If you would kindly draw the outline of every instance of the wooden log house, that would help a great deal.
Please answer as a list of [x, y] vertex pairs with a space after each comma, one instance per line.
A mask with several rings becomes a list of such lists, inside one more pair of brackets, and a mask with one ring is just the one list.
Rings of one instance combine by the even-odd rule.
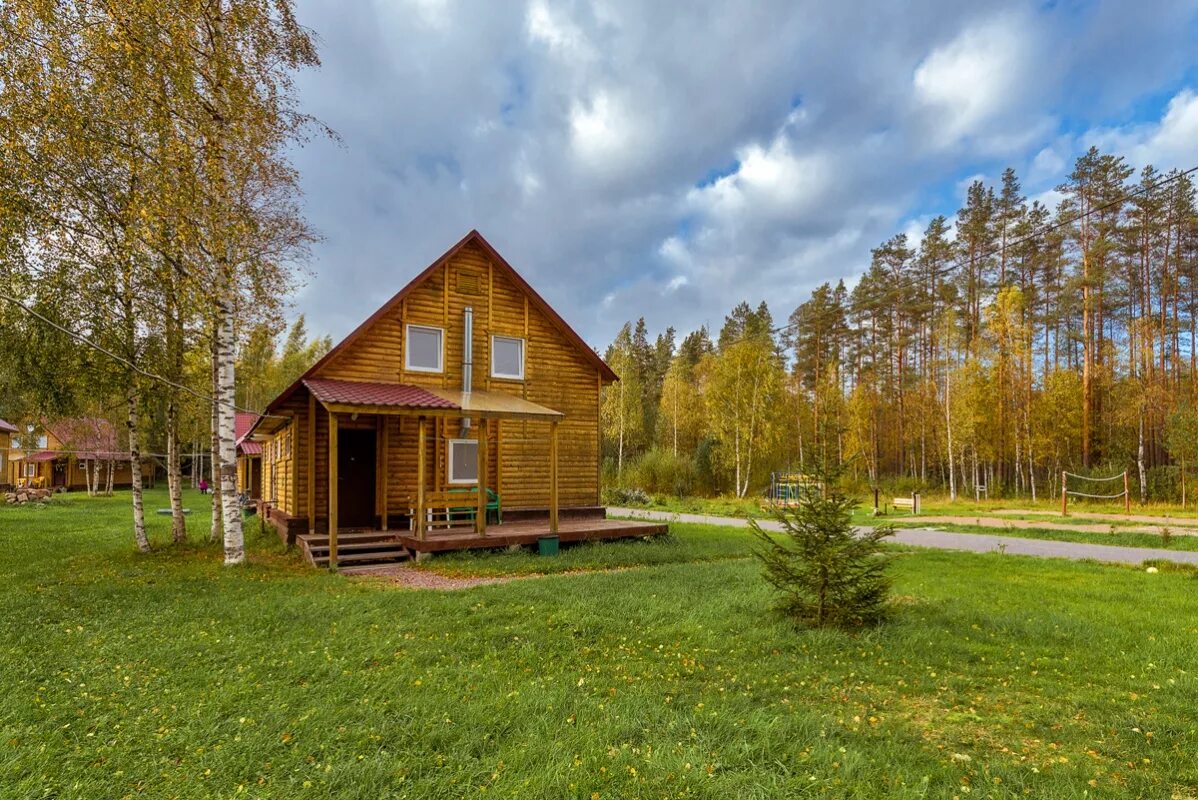
[[420, 274], [270, 403], [243, 441], [261, 443], [261, 510], [289, 543], [299, 542], [315, 564], [393, 560], [424, 552], [533, 543], [541, 535], [556, 534], [564, 541], [649, 535], [666, 532], [665, 525], [607, 520], [600, 504], [600, 400], [603, 386], [617, 379], [615, 373], [476, 231], [472, 231]]

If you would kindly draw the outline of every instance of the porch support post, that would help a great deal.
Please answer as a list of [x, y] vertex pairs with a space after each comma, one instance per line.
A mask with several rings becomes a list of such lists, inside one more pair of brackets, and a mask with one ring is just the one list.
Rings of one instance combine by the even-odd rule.
[[381, 501], [381, 527], [383, 531], [388, 531], [388, 476], [387, 472], [388, 456], [388, 417], [380, 415], [379, 419], [381, 427], [381, 454], [379, 462], [379, 474]]
[[316, 430], [316, 398], [309, 392], [309, 398], [307, 422], [307, 445], [306, 458], [307, 462], [306, 503], [309, 526], [309, 534], [315, 534], [316, 494], [316, 452], [315, 448]]
[[558, 533], [558, 421], [553, 419], [550, 423], [550, 488], [549, 511], [550, 533]]
[[416, 480], [417, 485], [414, 527], [418, 539], [422, 541], [425, 537], [426, 516], [425, 505], [425, 494], [427, 447], [426, 441], [427, 437], [427, 419], [423, 416], [418, 419], [418, 435]]
[[338, 526], [338, 422], [336, 413], [329, 412], [328, 419], [329, 480], [328, 493], [329, 502], [328, 517], [329, 565], [330, 570], [335, 570], [337, 566]]
[[486, 487], [487, 469], [488, 419], [480, 418], [478, 428], [477, 467], [478, 478], [477, 483], [477, 505], [475, 523], [476, 532], [481, 536], [486, 536], [486, 516], [487, 500]]

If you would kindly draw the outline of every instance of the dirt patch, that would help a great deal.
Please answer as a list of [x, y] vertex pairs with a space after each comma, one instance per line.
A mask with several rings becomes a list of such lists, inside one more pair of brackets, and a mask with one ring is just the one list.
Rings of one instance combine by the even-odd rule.
[[[1079, 519], [1106, 520], [1117, 522], [1123, 522], [1142, 523], [1167, 526], [1182, 525], [1198, 528], [1198, 518], [1190, 517], [1174, 517], [1166, 515], [1154, 515], [1122, 514], [1103, 512], [1088, 512], [1080, 510], [1071, 510], [1070, 516]], [[1039, 509], [1032, 510], [1010, 509], [1001, 509], [990, 512], [997, 515], [1019, 515], [1060, 517], [1059, 512]]]
[[[901, 523], [917, 523], [971, 525], [980, 527], [1013, 530], [1032, 528], [1046, 530], [1097, 533], [1111, 533], [1111, 525], [1107, 524], [1064, 523], [1045, 521], [1012, 520], [996, 517], [974, 516], [922, 516], [901, 517], [886, 520]], [[1160, 535], [1162, 526], [1158, 525], [1120, 527], [1115, 530], [1119, 533], [1141, 533]], [[1166, 525], [1172, 534], [1185, 536], [1198, 535], [1198, 529], [1177, 528], [1171, 526], [1177, 524], [1178, 520], [1173, 520], [1171, 525]], [[1128, 518], [1115, 515], [1108, 515], [1112, 520], [1127, 522]], [[1030, 513], [1028, 512], [1005, 512], [1009, 513]]]
[[541, 576], [450, 577], [425, 570], [418, 570], [407, 564], [352, 568], [342, 572], [350, 577], [383, 580], [403, 588], [448, 591], [472, 588], [480, 586], [504, 583], [524, 578]]

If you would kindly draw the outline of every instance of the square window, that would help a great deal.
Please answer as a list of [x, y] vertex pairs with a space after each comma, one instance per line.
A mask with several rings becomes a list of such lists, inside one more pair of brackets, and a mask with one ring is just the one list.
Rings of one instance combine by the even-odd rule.
[[491, 377], [524, 380], [524, 340], [519, 338], [500, 336], [492, 336]]
[[448, 467], [449, 471], [448, 482], [452, 484], [476, 484], [478, 479], [477, 461], [478, 457], [478, 440], [452, 439], [449, 443], [449, 452]]
[[406, 369], [413, 371], [434, 372], [443, 372], [443, 332], [441, 328], [413, 325], [408, 325], [406, 330], [405, 361]]

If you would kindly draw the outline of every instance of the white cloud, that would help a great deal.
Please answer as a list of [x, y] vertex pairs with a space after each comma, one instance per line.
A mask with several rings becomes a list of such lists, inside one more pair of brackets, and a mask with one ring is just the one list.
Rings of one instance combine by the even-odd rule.
[[1127, 156], [1129, 163], [1137, 167], [1153, 164], [1159, 169], [1179, 168], [1183, 170], [1198, 164], [1198, 93], [1186, 87], [1172, 97], [1159, 121], [1112, 128], [1097, 128], [1082, 136], [1083, 144], [1094, 144], [1105, 150]]
[[930, 134], [937, 146], [945, 147], [957, 144], [964, 138], [977, 135], [994, 136], [993, 122], [1011, 110], [1024, 107], [1021, 96], [1034, 69], [1036, 29], [1026, 15], [1019, 13], [1006, 13], [964, 30], [949, 42], [933, 50], [916, 67], [912, 78], [916, 101], [931, 113]]

